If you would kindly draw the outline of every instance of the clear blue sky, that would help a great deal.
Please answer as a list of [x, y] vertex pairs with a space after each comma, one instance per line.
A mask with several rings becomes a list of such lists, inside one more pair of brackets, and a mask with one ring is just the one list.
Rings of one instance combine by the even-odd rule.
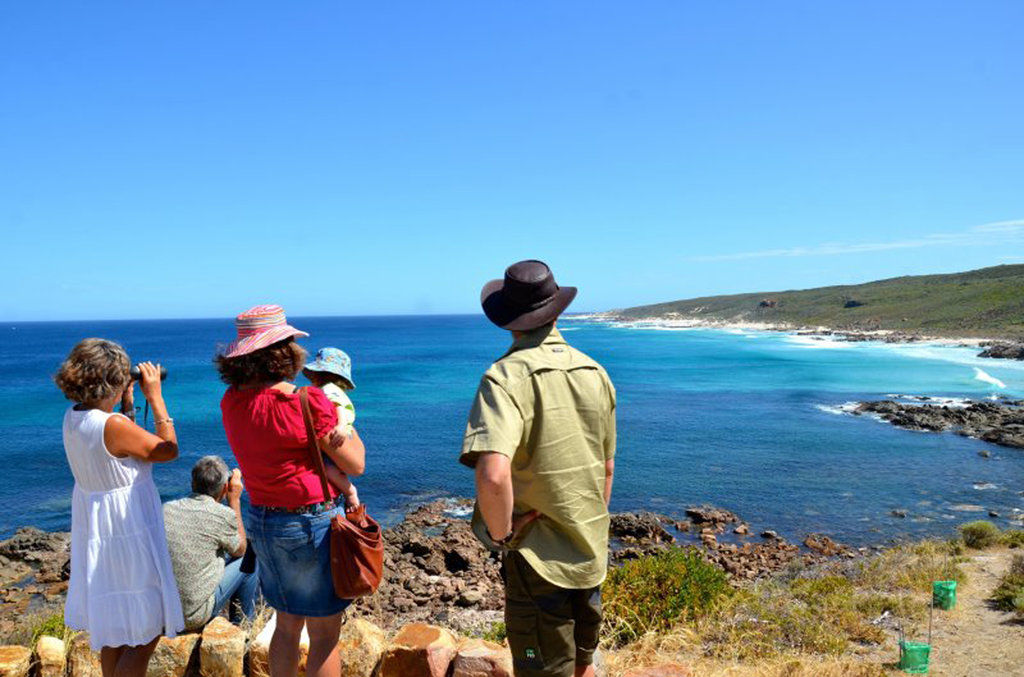
[[582, 288], [574, 310], [594, 310], [708, 294], [815, 286], [1024, 261], [1024, 2], [821, 2], [260, 2], [7, 3], [0, 21], [0, 317], [5, 320], [229, 316], [257, 302], [276, 301], [294, 315], [475, 312], [480, 285], [519, 258], [545, 258], [562, 282]]

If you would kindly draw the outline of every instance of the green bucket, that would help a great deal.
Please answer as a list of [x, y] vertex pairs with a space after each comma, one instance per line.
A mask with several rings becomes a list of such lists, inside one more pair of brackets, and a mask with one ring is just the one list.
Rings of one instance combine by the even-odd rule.
[[956, 581], [933, 581], [933, 589], [932, 606], [944, 610], [949, 610], [954, 608], [956, 604], [956, 591], [957, 585]]
[[898, 668], [904, 672], [912, 674], [927, 674], [929, 669], [930, 644], [928, 644], [905, 641], [900, 641], [900, 659]]

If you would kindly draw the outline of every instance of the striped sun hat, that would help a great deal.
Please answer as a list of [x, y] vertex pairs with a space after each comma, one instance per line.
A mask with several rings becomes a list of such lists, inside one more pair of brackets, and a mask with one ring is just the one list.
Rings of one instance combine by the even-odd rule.
[[307, 337], [308, 333], [299, 330], [287, 324], [283, 308], [277, 305], [268, 304], [253, 307], [237, 316], [235, 321], [237, 332], [237, 339], [229, 344], [223, 353], [224, 357], [231, 358], [251, 353], [291, 337]]

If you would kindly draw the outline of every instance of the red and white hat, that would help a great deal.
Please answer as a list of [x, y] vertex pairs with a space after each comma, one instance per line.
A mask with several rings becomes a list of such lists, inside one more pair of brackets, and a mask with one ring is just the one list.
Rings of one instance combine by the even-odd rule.
[[272, 304], [253, 307], [238, 315], [235, 321], [237, 332], [237, 339], [229, 344], [223, 353], [223, 357], [232, 358], [251, 353], [291, 337], [307, 337], [308, 333], [299, 330], [287, 324], [283, 307]]

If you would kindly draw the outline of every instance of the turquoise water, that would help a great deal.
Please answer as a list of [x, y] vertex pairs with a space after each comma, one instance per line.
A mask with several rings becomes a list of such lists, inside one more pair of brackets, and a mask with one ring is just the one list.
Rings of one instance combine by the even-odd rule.
[[[565, 338], [605, 364], [619, 391], [619, 457], [613, 510], [648, 508], [675, 515], [694, 503], [710, 502], [739, 512], [756, 529], [773, 528], [794, 539], [815, 530], [855, 544], [885, 542], [898, 537], [949, 533], [955, 524], [997, 510], [1005, 518], [1024, 507], [1024, 451], [1000, 448], [956, 436], [901, 431], [871, 419], [842, 414], [842, 403], [900, 393], [949, 397], [1024, 396], [1024, 363], [979, 359], [976, 350], [938, 346], [839, 343], [773, 333], [706, 330], [676, 331], [565, 321]], [[219, 399], [223, 389], [210, 362], [219, 341], [229, 340], [234, 331], [229, 320], [4, 324], [0, 352], [0, 536], [25, 523], [57, 530], [68, 526], [72, 480], [63, 457], [60, 425], [66, 403], [49, 378], [72, 345], [83, 336], [102, 336], [122, 342], [134, 359], [158, 359], [170, 369], [164, 392], [178, 429], [183, 458], [157, 468], [155, 479], [167, 499], [186, 492], [191, 461], [209, 452], [231, 457], [220, 423]], [[507, 348], [508, 337], [477, 316], [292, 319], [311, 334], [305, 346], [339, 345], [351, 354], [355, 365], [357, 424], [368, 448], [368, 473], [357, 481], [361, 495], [375, 513], [391, 521], [412, 503], [439, 496], [472, 494], [472, 476], [456, 462], [469, 405], [481, 372]], [[894, 508], [908, 509], [907, 520], [889, 516]], [[977, 456], [982, 447], [994, 450], [990, 460]]]

